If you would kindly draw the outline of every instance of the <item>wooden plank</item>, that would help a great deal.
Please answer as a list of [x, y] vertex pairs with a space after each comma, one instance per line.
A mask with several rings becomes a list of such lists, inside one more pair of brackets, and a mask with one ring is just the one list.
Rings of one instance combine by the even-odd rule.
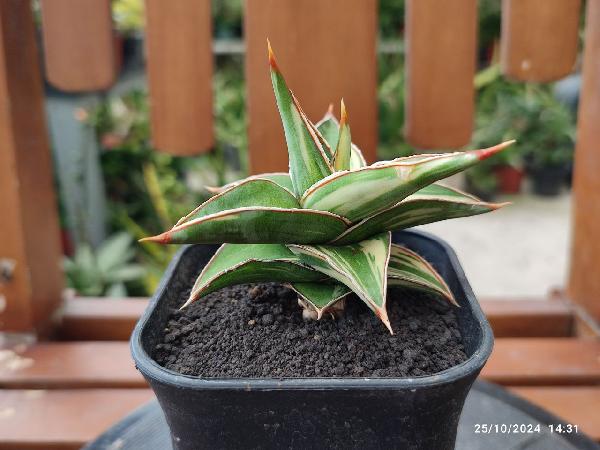
[[496, 339], [494, 350], [490, 359], [482, 371], [483, 378], [504, 385], [577, 385], [600, 384], [600, 341], [564, 338], [530, 338], [526, 339], [512, 338]]
[[179, 0], [175, 2], [166, 2], [162, 0], [146, 0], [146, 22], [147, 68], [151, 107], [152, 138], [155, 147], [162, 151], [181, 156], [198, 154], [209, 150], [214, 146], [213, 123], [212, 79], [213, 67], [210, 0]]
[[585, 433], [596, 441], [600, 441], [600, 400], [600, 387], [513, 387], [509, 389], [514, 393], [543, 408], [569, 423], [578, 425], [579, 431]]
[[[134, 366], [127, 342], [56, 342], [36, 344], [14, 355], [4, 351], [0, 370], [0, 388], [24, 389], [38, 388], [59, 389], [64, 388], [131, 387], [145, 387], [146, 383]], [[484, 379], [506, 385], [600, 385], [600, 341], [563, 338], [502, 338], [496, 340], [494, 351], [482, 374]]]
[[61, 249], [51, 160], [46, 130], [43, 88], [40, 73], [33, 20], [29, 2], [17, 0], [0, 1], [0, 210], [2, 214], [0, 221], [0, 263], [6, 271], [0, 280], [0, 330], [5, 331], [43, 331], [50, 323], [50, 317], [59, 304], [62, 290], [62, 275], [60, 265]]
[[153, 398], [153, 393], [146, 389], [85, 389], [74, 391], [17, 390], [0, 392], [0, 408], [2, 419], [0, 423], [0, 450], [75, 450], [96, 437], [124, 417]]
[[[67, 340], [127, 340], [135, 324], [147, 305], [148, 299], [142, 298], [109, 299], [105, 298], [89, 298], [79, 297], [65, 301], [62, 313], [62, 319], [59, 331], [59, 338]], [[511, 300], [499, 299], [482, 299], [480, 303], [493, 328], [496, 337], [566, 337], [573, 335], [574, 313], [566, 302], [539, 300], [524, 298]]]
[[581, 0], [502, 0], [501, 63], [502, 72], [508, 77], [522, 81], [548, 82], [559, 79], [569, 74], [573, 69], [577, 58], [579, 25]]
[[480, 300], [481, 306], [492, 326], [494, 334], [497, 338], [502, 337], [567, 337], [573, 335], [574, 319], [574, 314], [568, 303], [562, 301], [541, 299], [536, 300], [527, 298], [506, 300], [502, 299], [488, 299]]
[[117, 73], [117, 63], [110, 5], [110, 0], [41, 0], [42, 28], [46, 75], [49, 82], [59, 89], [70, 92], [105, 90], [114, 83]]
[[54, 342], [50, 343], [39, 343], [19, 351], [4, 349], [0, 363], [0, 388], [11, 388], [15, 389], [28, 388], [59, 389], [64, 388], [104, 388], [109, 387], [122, 388], [147, 387], [146, 382], [135, 368], [127, 342]]
[[353, 140], [363, 151], [370, 164], [376, 159], [377, 133], [377, 67], [376, 58], [377, 2], [373, 0], [302, 0], [246, 0], [245, 5], [246, 71], [249, 121], [248, 135], [251, 169], [253, 173], [288, 170], [288, 159], [281, 121], [278, 114], [269, 76], [266, 41], [268, 36], [276, 53], [278, 64], [309, 118], [315, 122], [322, 117], [330, 103], [334, 104], [338, 117], [340, 100], [343, 96], [348, 109]]
[[65, 301], [62, 313], [62, 319], [59, 331], [59, 338], [67, 340], [128, 340], [135, 324], [145, 309], [148, 303], [148, 299], [144, 298], [135, 299], [131, 298], [123, 299], [93, 298], [76, 298]]
[[474, 89], [473, 80], [475, 72], [477, 19], [477, 0], [457, 0], [450, 2], [441, 2], [437, 0], [407, 0], [406, 5], [406, 34], [407, 38], [406, 71], [406, 103], [405, 135], [408, 141], [416, 147], [423, 149], [438, 148], [458, 148], [470, 142], [474, 117]]
[[585, 44], [583, 62], [582, 88], [579, 106], [577, 140], [573, 186], [573, 226], [570, 275], [568, 291], [571, 299], [585, 308], [594, 319], [600, 322], [600, 252], [600, 179], [600, 150], [597, 145], [600, 140], [600, 68], [598, 62], [600, 58], [600, 0], [589, 0], [587, 4]]

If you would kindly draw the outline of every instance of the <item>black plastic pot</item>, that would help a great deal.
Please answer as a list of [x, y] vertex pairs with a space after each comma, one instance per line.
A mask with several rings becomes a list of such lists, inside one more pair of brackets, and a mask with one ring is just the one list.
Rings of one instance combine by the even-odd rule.
[[560, 194], [565, 179], [566, 171], [565, 167], [561, 166], [549, 166], [532, 169], [530, 171], [532, 180], [533, 192], [538, 195], [545, 196], [556, 196]]
[[492, 331], [478, 304], [452, 249], [443, 241], [422, 233], [406, 232], [394, 233], [394, 240], [418, 252], [433, 264], [448, 283], [461, 307], [456, 310], [468, 360], [436, 375], [412, 378], [317, 378], [275, 379], [207, 379], [181, 375], [158, 365], [150, 355], [166, 322], [169, 310], [181, 300], [181, 293], [216, 250], [216, 246], [188, 246], [183, 248], [169, 266], [150, 304], [136, 326], [131, 338], [131, 350], [138, 369], [150, 383], [164, 412], [171, 431], [174, 449], [242, 449], [249, 448], [272, 449], [423, 449], [442, 450], [454, 448], [458, 422], [467, 393], [491, 352], [493, 344]]

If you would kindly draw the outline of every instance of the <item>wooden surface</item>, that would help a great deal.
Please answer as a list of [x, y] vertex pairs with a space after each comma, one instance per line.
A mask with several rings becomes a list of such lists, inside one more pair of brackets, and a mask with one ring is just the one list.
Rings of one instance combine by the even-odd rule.
[[212, 83], [213, 63], [210, 0], [178, 0], [174, 2], [167, 2], [163, 0], [146, 0], [146, 23], [147, 69], [151, 106], [151, 126], [153, 144], [157, 149], [176, 155], [192, 155], [205, 152], [214, 146], [213, 125], [213, 102]]
[[505, 385], [573, 385], [600, 384], [600, 341], [569, 338], [504, 338], [496, 340], [492, 355], [487, 364], [482, 371], [481, 376], [489, 381]]
[[0, 330], [5, 331], [23, 331], [40, 330], [46, 327], [61, 298], [62, 276], [60, 269], [61, 253], [57, 209], [53, 186], [52, 165], [48, 143], [43, 96], [33, 22], [29, 3], [18, 0], [0, 1], [0, 209], [3, 213], [0, 222], [0, 261], [14, 263], [14, 272], [10, 280], [0, 280]]
[[480, 299], [480, 304], [491, 325], [496, 338], [503, 337], [565, 337], [573, 335], [574, 315], [572, 309], [566, 302], [555, 300], [530, 299], [525, 298], [512, 300], [500, 299]]
[[3, 391], [0, 397], [0, 449], [5, 450], [59, 450], [75, 450], [94, 438], [137, 408], [154, 398], [153, 393], [148, 389], [84, 389], [51, 391], [41, 390], [23, 390]]
[[[0, 366], [0, 388], [23, 389], [43, 388], [48, 389], [118, 387], [122, 388], [145, 387], [146, 383], [134, 366], [127, 341], [119, 342], [57, 342], [36, 344], [25, 350], [5, 358]], [[501, 338], [496, 340], [493, 354], [482, 372], [482, 378], [505, 385], [573, 385], [600, 384], [600, 341], [568, 338]]]
[[46, 77], [52, 85], [64, 91], [75, 92], [103, 90], [109, 88], [115, 80], [117, 72], [117, 59], [115, 55], [115, 43], [110, 6], [110, 0], [41, 0], [42, 16], [42, 28]]
[[64, 388], [102, 388], [113, 387], [117, 388], [140, 387], [146, 387], [146, 383], [140, 373], [136, 370], [126, 340], [117, 342], [61, 342], [39, 343], [23, 350], [16, 349], [13, 353], [4, 353], [4, 358], [0, 364], [0, 387], [17, 389], [28, 388], [59, 389]]
[[575, 157], [575, 164], [573, 186], [573, 238], [572, 242], [569, 293], [573, 300], [583, 306], [596, 321], [600, 321], [600, 168], [600, 92], [600, 20], [600, 0], [589, 0], [587, 4], [585, 44], [583, 62], [583, 75], [578, 120], [578, 136]]
[[335, 107], [335, 114], [339, 119], [339, 103], [343, 96], [348, 111], [353, 140], [362, 150], [369, 164], [375, 161], [377, 141], [377, 65], [376, 58], [377, 4], [376, 0], [245, 0], [246, 72], [249, 122], [248, 133], [251, 171], [255, 173], [288, 170], [288, 158], [281, 121], [278, 114], [269, 74], [266, 42], [268, 37], [274, 49], [278, 63], [291, 89], [296, 95], [309, 118], [316, 123], [325, 113], [331, 102]]
[[71, 340], [128, 340], [135, 324], [145, 309], [148, 303], [148, 298], [141, 299], [75, 298], [64, 302], [62, 313], [62, 318], [58, 334], [60, 339]]
[[474, 98], [474, 89], [473, 80], [475, 72], [477, 19], [477, 0], [457, 0], [450, 2], [441, 2], [437, 0], [406, 0], [406, 99], [405, 104], [406, 116], [405, 131], [406, 139], [417, 148], [426, 149], [440, 148], [445, 149], [457, 148], [469, 143], [473, 126]]
[[559, 79], [572, 72], [577, 56], [581, 0], [502, 0], [501, 66], [503, 74], [515, 80], [546, 82]]
[[[574, 317], [571, 307], [565, 302], [552, 300], [523, 298], [511, 300], [501, 299], [482, 299], [479, 303], [491, 324], [496, 337], [565, 337], [573, 335]], [[127, 340], [135, 324], [147, 305], [148, 299], [116, 299], [79, 297], [65, 301], [62, 312], [62, 319], [59, 331], [59, 339], [82, 340]]]
[[596, 441], [600, 441], [600, 394], [600, 386], [593, 387], [517, 387], [509, 388], [512, 392], [545, 409], [557, 416], [566, 420], [570, 423], [578, 425], [579, 431], [587, 434]]

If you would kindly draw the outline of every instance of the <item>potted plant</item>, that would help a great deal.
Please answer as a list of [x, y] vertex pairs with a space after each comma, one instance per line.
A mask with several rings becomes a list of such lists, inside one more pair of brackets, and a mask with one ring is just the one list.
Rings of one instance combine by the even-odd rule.
[[481, 199], [489, 202], [496, 198], [499, 188], [499, 178], [496, 172], [498, 166], [494, 162], [488, 163], [489, 160], [472, 168], [465, 173], [466, 189]]
[[571, 112], [547, 93], [541, 93], [534, 97], [536, 101], [531, 100], [528, 106], [531, 113], [531, 122], [526, 134], [526, 145], [522, 148], [527, 172], [532, 177], [533, 191], [537, 194], [545, 196], [554, 196], [559, 194], [564, 184], [567, 172], [572, 161], [575, 138], [575, 127]]
[[472, 166], [505, 148], [510, 142], [487, 149], [455, 153], [416, 155], [367, 165], [359, 149], [352, 143], [348, 118], [342, 101], [340, 123], [329, 112], [317, 125], [310, 122], [286, 84], [269, 47], [271, 77], [285, 133], [290, 161], [290, 173], [256, 175], [226, 186], [163, 234], [145, 239], [152, 242], [197, 244], [184, 247], [168, 268], [149, 307], [135, 328], [130, 344], [136, 365], [154, 389], [168, 422], [175, 449], [226, 448], [420, 448], [441, 450], [453, 448], [459, 416], [467, 393], [491, 351], [493, 336], [452, 250], [438, 239], [414, 232], [397, 232], [414, 225], [489, 212], [500, 207], [435, 182]]

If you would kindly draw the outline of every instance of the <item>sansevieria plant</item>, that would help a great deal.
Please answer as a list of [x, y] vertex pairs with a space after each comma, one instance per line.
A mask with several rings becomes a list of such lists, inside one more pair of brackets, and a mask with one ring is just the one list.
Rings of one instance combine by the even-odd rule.
[[177, 222], [173, 228], [159, 235], [143, 239], [166, 244], [201, 243], [223, 243], [196, 280], [185, 306], [216, 290], [235, 284], [272, 281], [288, 283], [298, 293], [301, 304], [319, 319], [326, 312], [336, 311], [345, 297], [354, 292], [393, 333], [386, 310], [386, 293], [388, 286], [401, 286], [430, 292], [456, 304], [451, 291], [442, 278], [429, 263], [413, 251], [391, 242], [391, 231], [443, 220], [486, 213], [503, 205], [484, 202], [473, 196], [435, 182], [464, 170], [507, 147], [512, 141], [486, 149], [440, 154], [421, 154], [367, 165], [359, 148], [352, 143], [347, 113], [342, 100], [340, 122], [336, 120], [330, 109], [322, 120], [314, 124], [307, 118], [294, 94], [289, 90], [269, 44], [269, 60], [272, 83], [285, 134], [289, 157], [289, 173], [272, 173], [255, 175], [215, 190], [215, 195]]

